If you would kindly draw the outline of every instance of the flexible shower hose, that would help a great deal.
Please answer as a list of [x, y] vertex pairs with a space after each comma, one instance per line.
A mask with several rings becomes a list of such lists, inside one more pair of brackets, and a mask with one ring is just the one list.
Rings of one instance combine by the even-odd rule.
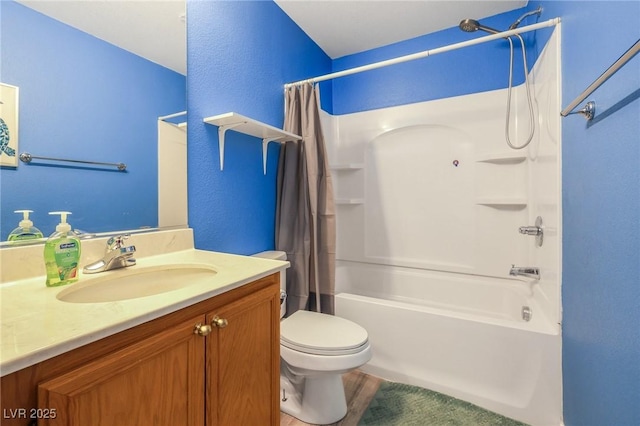
[[528, 79], [528, 72], [526, 52], [524, 41], [518, 33], [514, 35], [519, 38], [522, 50], [526, 92], [529, 111], [529, 124], [530, 130], [529, 135], [525, 143], [521, 146], [517, 146], [512, 143], [510, 139], [510, 120], [511, 98], [513, 73], [514, 51], [513, 43], [510, 37], [507, 38], [510, 44], [510, 59], [509, 76], [508, 95], [506, 113], [505, 135], [507, 144], [513, 149], [518, 150], [527, 147], [533, 138], [535, 128], [534, 119], [534, 111], [530, 91], [530, 87]]

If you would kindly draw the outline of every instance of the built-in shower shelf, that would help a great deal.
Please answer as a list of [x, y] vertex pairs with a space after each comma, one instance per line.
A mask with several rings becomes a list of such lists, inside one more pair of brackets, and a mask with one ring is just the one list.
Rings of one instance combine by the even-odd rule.
[[360, 163], [346, 163], [342, 164], [338, 164], [332, 165], [330, 167], [331, 170], [340, 171], [358, 170], [364, 168], [364, 164]]
[[480, 199], [476, 199], [476, 204], [495, 208], [500, 209], [524, 209], [527, 205], [527, 200], [523, 198], [482, 198]]
[[339, 198], [335, 200], [336, 204], [341, 205], [355, 205], [362, 204], [364, 203], [364, 199], [360, 198]]
[[505, 152], [501, 153], [489, 153], [481, 155], [476, 159], [476, 162], [480, 162], [496, 164], [515, 164], [520, 163], [525, 161], [527, 157], [519, 152]]
[[262, 139], [263, 143], [263, 171], [266, 176], [267, 150], [268, 142], [282, 142], [302, 139], [302, 137], [258, 121], [233, 112], [230, 112], [214, 116], [203, 118], [204, 123], [218, 126], [219, 142], [220, 170], [224, 169], [224, 150], [225, 134], [228, 129]]

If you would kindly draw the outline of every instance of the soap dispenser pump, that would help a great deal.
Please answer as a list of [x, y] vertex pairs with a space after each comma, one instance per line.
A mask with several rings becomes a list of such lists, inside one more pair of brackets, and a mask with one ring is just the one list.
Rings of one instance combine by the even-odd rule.
[[24, 241], [33, 240], [43, 238], [43, 234], [38, 228], [34, 227], [33, 222], [29, 218], [29, 214], [34, 212], [31, 210], [15, 210], [14, 213], [23, 213], [23, 220], [20, 221], [18, 227], [13, 230], [8, 236], [8, 241], [16, 243]]
[[44, 251], [44, 255], [46, 271], [46, 285], [49, 287], [62, 285], [72, 283], [78, 280], [79, 276], [78, 264], [80, 259], [81, 249], [80, 241], [71, 230], [71, 226], [67, 221], [67, 216], [72, 212], [60, 211], [48, 213], [52, 215], [59, 214], [61, 217], [60, 223], [56, 226], [56, 230], [48, 239], [45, 244]]

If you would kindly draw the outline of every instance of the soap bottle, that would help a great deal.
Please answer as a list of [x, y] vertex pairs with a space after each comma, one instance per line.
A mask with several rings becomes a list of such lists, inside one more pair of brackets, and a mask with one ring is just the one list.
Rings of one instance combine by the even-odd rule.
[[81, 251], [80, 241], [71, 230], [71, 226], [66, 221], [67, 216], [71, 212], [60, 211], [48, 213], [52, 215], [59, 214], [61, 217], [60, 223], [56, 226], [56, 231], [47, 239], [44, 249], [44, 255], [46, 271], [46, 285], [49, 287], [58, 286], [75, 282], [79, 277], [79, 271], [78, 267]]
[[27, 240], [33, 240], [43, 238], [43, 234], [39, 229], [33, 226], [33, 222], [29, 218], [29, 213], [34, 212], [31, 210], [17, 210], [13, 213], [23, 213], [23, 220], [20, 221], [18, 227], [13, 230], [8, 236], [8, 241], [15, 242], [19, 242]]

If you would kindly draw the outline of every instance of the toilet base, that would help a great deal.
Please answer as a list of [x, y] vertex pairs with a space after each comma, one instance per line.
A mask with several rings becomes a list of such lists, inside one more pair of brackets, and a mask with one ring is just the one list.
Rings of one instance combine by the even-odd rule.
[[298, 389], [285, 377], [281, 376], [280, 381], [281, 388], [280, 395], [280, 410], [306, 423], [321, 425], [334, 423], [343, 418], [347, 412], [346, 400], [342, 378], [340, 374], [325, 374], [305, 378], [303, 383]]

